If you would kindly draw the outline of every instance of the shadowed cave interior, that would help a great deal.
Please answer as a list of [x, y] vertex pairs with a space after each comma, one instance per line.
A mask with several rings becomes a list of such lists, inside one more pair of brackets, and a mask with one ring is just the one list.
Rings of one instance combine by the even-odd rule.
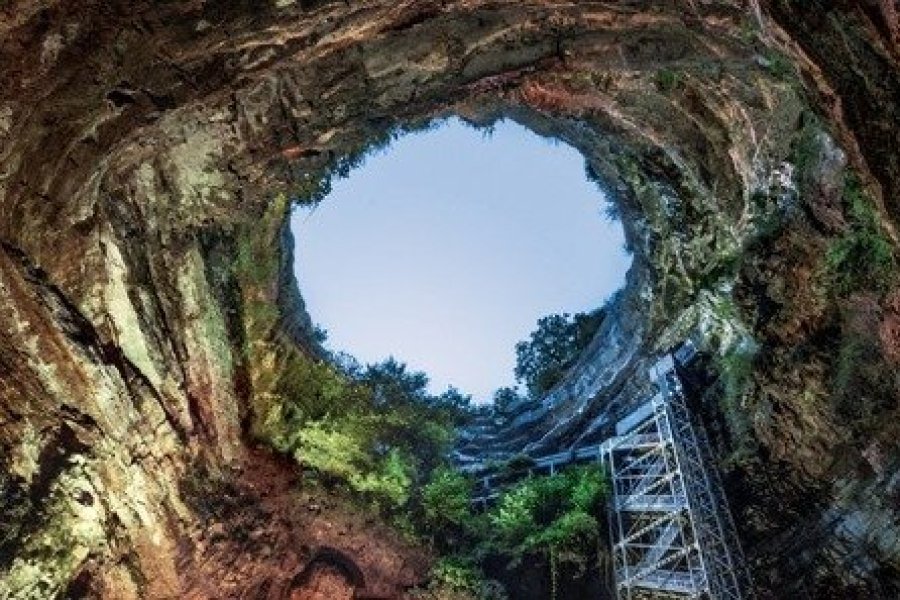
[[[71, 3], [13, 0], [0, 8], [0, 596], [12, 598], [551, 598], [612, 597], [616, 582], [604, 515], [611, 488], [602, 470], [582, 467], [532, 478], [487, 509], [469, 502], [479, 473], [533, 469], [536, 458], [599, 444], [658, 384], [652, 366], [690, 340], [699, 358], [689, 369], [678, 367], [687, 404], [706, 437], [756, 592], [760, 598], [896, 598], [900, 584], [897, 517], [900, 312], [896, 223], [900, 170], [896, 150], [898, 75], [896, 8], [885, 2], [650, 2], [608, 3], [530, 2]], [[510, 398], [500, 411], [465, 409], [456, 397], [433, 396], [409, 371], [349, 372], [327, 360], [295, 279], [289, 220], [293, 206], [318, 202], [372, 150], [452, 115], [483, 128], [505, 118], [576, 149], [618, 212], [633, 261], [623, 289], [612, 298], [598, 327], [550, 385], [532, 398]]]

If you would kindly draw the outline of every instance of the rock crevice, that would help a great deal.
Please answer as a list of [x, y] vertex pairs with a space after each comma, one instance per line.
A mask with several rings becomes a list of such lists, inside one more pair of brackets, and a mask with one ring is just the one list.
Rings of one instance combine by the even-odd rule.
[[[523, 432], [509, 438], [509, 451], [564, 445], [594, 434], [584, 424], [625, 409], [641, 383], [624, 384], [655, 355], [700, 330], [724, 373], [742, 369], [733, 349], [759, 348], [738, 395], [725, 376], [703, 402], [761, 591], [772, 597], [895, 597], [898, 585], [896, 401], [872, 402], [865, 417], [847, 418], [831, 399], [843, 347], [885, 370], [897, 348], [895, 291], [863, 288], [841, 296], [825, 290], [823, 256], [854, 219], [840, 183], [851, 168], [876, 206], [880, 231], [894, 232], [900, 177], [893, 140], [898, 129], [897, 33], [889, 3], [839, 2], [826, 8], [798, 1], [748, 3], [735, 1], [594, 3], [523, 0], [439, 2], [86, 2], [11, 0], [0, 6], [0, 517], [0, 596], [29, 599], [81, 594], [110, 598], [290, 597], [295, 575], [315, 564], [318, 549], [329, 547], [356, 565], [369, 593], [394, 598], [424, 579], [429, 554], [335, 498], [324, 508], [304, 494], [295, 465], [259, 447], [254, 435], [274, 394], [279, 359], [287, 352], [315, 353], [309, 319], [290, 273], [291, 245], [284, 228], [292, 202], [322, 195], [329, 174], [342, 175], [369, 149], [450, 114], [484, 125], [504, 116], [576, 147], [621, 214], [635, 265], [598, 337], [565, 382], [545, 399]], [[326, 587], [338, 579], [331, 566], [313, 579]], [[858, 322], [870, 323], [881, 341], [858, 335]], [[815, 547], [797, 553], [797, 539], [816, 539]]]

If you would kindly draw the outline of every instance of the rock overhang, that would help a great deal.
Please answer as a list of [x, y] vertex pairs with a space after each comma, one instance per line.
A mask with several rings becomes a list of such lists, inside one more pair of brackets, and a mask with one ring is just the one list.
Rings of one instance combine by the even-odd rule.
[[[84, 440], [119, 439], [123, 424], [147, 429], [146, 443], [166, 455], [200, 455], [229, 464], [242, 454], [244, 426], [258, 398], [270, 393], [268, 375], [283, 346], [303, 339], [303, 318], [292, 336], [279, 336], [302, 307], [283, 268], [290, 252], [282, 233], [291, 198], [315, 194], [327, 172], [352, 166], [354, 156], [396, 132], [452, 113], [484, 125], [503, 115], [575, 146], [620, 206], [635, 264], [616, 313], [558, 397], [549, 399], [558, 421], [588, 407], [576, 399], [598, 394], [586, 381], [613, 384], [623, 362], [670, 347], [697, 325], [711, 322], [724, 346], [746, 333], [720, 307], [736, 274], [730, 266], [768, 217], [786, 218], [793, 209], [780, 183], [808, 100], [803, 83], [821, 95], [824, 77], [781, 29], [741, 3], [721, 1], [683, 7], [675, 3], [589, 4], [559, 2], [280, 4], [259, 12], [242, 3], [225, 3], [226, 11], [138, 3], [128, 17], [142, 25], [120, 31], [97, 4], [78, 7], [49, 4], [41, 25], [29, 9], [1, 22], [4, 93], [0, 94], [0, 202], [4, 253], [18, 257], [5, 265], [9, 280], [24, 279], [41, 292], [6, 295], [30, 321], [51, 323], [46, 329], [15, 330], [28, 358], [17, 367], [41, 380], [65, 361], [75, 366], [79, 406], [98, 426], [77, 429]], [[17, 416], [1, 438], [13, 457], [31, 456], [36, 449], [20, 445], [29, 430], [53, 429], [68, 395], [50, 386], [28, 400], [28, 408], [8, 400]], [[102, 483], [112, 497], [127, 497], [117, 465], [144, 451], [131, 447], [98, 451]], [[36, 332], [61, 331], [60, 346], [71, 352], [87, 338], [92, 349], [69, 356], [28, 345]], [[175, 490], [162, 484], [143, 502], [159, 502], [184, 515]], [[150, 514], [123, 524], [127, 531], [164, 520]], [[873, 151], [845, 143], [854, 165]], [[803, 67], [804, 81], [792, 66], [785, 71], [781, 51]], [[71, 314], [83, 315], [86, 333], [73, 333]], [[836, 122], [835, 135], [844, 142], [852, 138], [845, 123]], [[41, 57], [38, 71], [21, 66], [29, 55]], [[131, 398], [137, 408], [130, 411], [113, 398]], [[619, 348], [616, 354], [597, 358], [602, 348]], [[62, 309], [46, 298], [65, 297]], [[84, 547], [103, 544], [89, 535]]]

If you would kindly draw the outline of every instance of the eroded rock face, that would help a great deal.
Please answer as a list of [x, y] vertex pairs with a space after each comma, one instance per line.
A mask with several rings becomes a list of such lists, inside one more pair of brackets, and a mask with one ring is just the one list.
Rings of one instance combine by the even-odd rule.
[[[713, 354], [753, 338], [768, 358], [755, 364], [751, 400], [736, 408], [745, 425], [739, 433], [714, 402], [705, 411], [724, 460], [749, 441], [740, 461], [726, 461], [730, 490], [760, 591], [769, 597], [896, 597], [899, 564], [897, 402], [870, 407], [872, 419], [851, 422], [827, 400], [838, 339], [858, 329], [875, 332], [873, 357], [897, 363], [897, 293], [837, 299], [816, 292], [822, 254], [846, 226], [837, 187], [849, 162], [894, 220], [897, 215], [898, 168], [891, 142], [898, 126], [896, 11], [889, 2], [840, 3], [826, 8], [799, 2], [587, 3], [513, 0], [497, 2], [64, 2], [23, 0], [0, 5], [0, 216], [0, 595], [15, 598], [315, 597], [323, 591], [395, 598], [426, 575], [427, 554], [334, 498], [318, 497], [297, 485], [294, 466], [254, 446], [273, 402], [279, 360], [307, 344], [309, 323], [289, 276], [290, 250], [283, 233], [291, 196], [315, 194], [323, 174], [393, 132], [453, 113], [483, 124], [503, 115], [579, 148], [603, 186], [617, 197], [636, 264], [615, 311], [570, 379], [547, 400], [528, 437], [511, 445], [556, 445], [576, 440], [587, 421], [628, 405], [628, 376], [690, 332], [707, 331]], [[812, 107], [820, 116], [811, 158], [797, 159]], [[350, 562], [321, 561], [324, 547]]]

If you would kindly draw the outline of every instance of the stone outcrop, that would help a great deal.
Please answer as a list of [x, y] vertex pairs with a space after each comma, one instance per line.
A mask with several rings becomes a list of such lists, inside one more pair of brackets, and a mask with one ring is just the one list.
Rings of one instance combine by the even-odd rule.
[[587, 422], [627, 407], [629, 375], [685, 336], [703, 330], [712, 356], [752, 343], [758, 350], [747, 390], [732, 407], [709, 398], [700, 404], [715, 438], [757, 582], [764, 597], [894, 598], [900, 584], [897, 384], [856, 419], [831, 400], [832, 375], [843, 340], [857, 334], [862, 359], [889, 376], [899, 354], [897, 291], [837, 297], [821, 290], [822, 255], [847, 226], [839, 185], [848, 166], [858, 173], [893, 244], [899, 211], [897, 9], [891, 2], [699, 1], [566, 2], [549, 0], [189, 2], [6, 0], [0, 9], [0, 597], [291, 598], [356, 591], [358, 597], [396, 597], [425, 577], [429, 555], [335, 496], [299, 485], [296, 467], [259, 446], [253, 435], [274, 395], [277, 369], [286, 352], [316, 352], [290, 270], [290, 245], [283, 230], [292, 200], [322, 193], [329, 172], [342, 174], [369, 148], [453, 113], [481, 125], [506, 116], [576, 147], [619, 209], [635, 259], [627, 286], [587, 354], [533, 420], [531, 448], [575, 441]]

